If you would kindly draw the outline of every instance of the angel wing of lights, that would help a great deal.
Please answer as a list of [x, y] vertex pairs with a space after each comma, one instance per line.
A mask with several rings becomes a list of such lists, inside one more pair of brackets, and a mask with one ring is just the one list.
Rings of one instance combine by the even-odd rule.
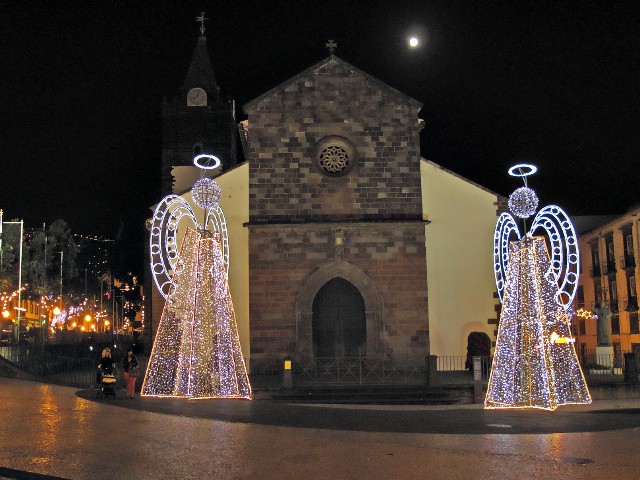
[[512, 215], [506, 212], [501, 214], [498, 219], [494, 233], [494, 270], [497, 288], [501, 303], [503, 300], [503, 294], [505, 286], [507, 268], [509, 261], [509, 247], [510, 237], [515, 233], [516, 239], [520, 239], [520, 233], [517, 225]]
[[176, 195], [168, 195], [157, 205], [152, 218], [150, 233], [150, 252], [151, 270], [156, 286], [165, 299], [175, 291], [175, 285], [172, 278], [175, 271], [179, 266], [179, 252], [176, 237], [180, 220], [186, 216], [190, 219], [195, 226], [197, 222], [193, 211], [189, 204], [183, 198]]
[[557, 302], [566, 310], [571, 306], [577, 290], [579, 275], [579, 252], [577, 236], [574, 228], [568, 216], [559, 206], [549, 205], [540, 210], [534, 219], [530, 232], [532, 234], [539, 229], [545, 230], [551, 244], [551, 274], [559, 286], [556, 296]]
[[[189, 220], [195, 229], [197, 225], [196, 216], [191, 207], [184, 198], [176, 195], [168, 195], [157, 205], [152, 218], [150, 241], [150, 250], [151, 270], [156, 286], [165, 299], [175, 291], [175, 284], [172, 276], [181, 265], [177, 235], [179, 222], [184, 219]], [[229, 264], [229, 244], [226, 220], [222, 208], [217, 204], [208, 210], [207, 214], [206, 227], [211, 230], [220, 234], [223, 261], [228, 280]]]

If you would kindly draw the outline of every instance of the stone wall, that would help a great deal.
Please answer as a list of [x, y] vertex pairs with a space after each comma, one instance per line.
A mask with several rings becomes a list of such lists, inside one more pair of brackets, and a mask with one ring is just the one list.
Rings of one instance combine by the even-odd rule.
[[[338, 60], [328, 62], [317, 69], [297, 77], [285, 87], [247, 107], [249, 118], [248, 153], [250, 161], [250, 223], [305, 221], [341, 218], [375, 219], [380, 218], [421, 218], [421, 208], [418, 121], [419, 104], [389, 87], [384, 87], [366, 75], [350, 70], [348, 64]], [[340, 136], [351, 142], [355, 150], [356, 161], [352, 171], [344, 177], [330, 178], [320, 172], [315, 162], [317, 142], [329, 136]]]
[[[333, 56], [245, 106], [249, 118], [248, 150], [249, 156], [249, 230], [251, 366], [280, 360], [287, 355], [313, 356], [312, 325], [312, 303], [320, 288], [332, 278], [340, 277], [352, 283], [363, 296], [366, 313], [366, 354], [370, 356], [410, 356], [422, 362], [428, 351], [427, 287], [424, 227], [422, 219], [418, 116], [420, 104]], [[319, 152], [328, 138], [339, 138], [354, 164], [344, 176], [332, 177], [318, 165]]]
[[[428, 352], [427, 289], [425, 266], [424, 227], [422, 223], [362, 224], [357, 225], [339, 224], [320, 226], [250, 227], [250, 286], [251, 352], [252, 365], [290, 356], [313, 354], [311, 335], [311, 308], [313, 300], [321, 286], [332, 278], [341, 277], [353, 283], [363, 295], [367, 320], [367, 345], [365, 353], [369, 356], [411, 357], [421, 362]], [[309, 281], [319, 270], [323, 272], [320, 282]], [[344, 243], [336, 246], [336, 232]]]

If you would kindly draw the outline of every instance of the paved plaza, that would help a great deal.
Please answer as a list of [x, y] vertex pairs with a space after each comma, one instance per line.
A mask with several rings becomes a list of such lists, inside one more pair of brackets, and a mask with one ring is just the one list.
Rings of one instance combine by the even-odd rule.
[[487, 479], [491, 478], [638, 479], [640, 455], [640, 400], [599, 401], [589, 406], [565, 406], [552, 413], [534, 410], [484, 411], [479, 405], [453, 406], [352, 406], [288, 404], [262, 400], [228, 400], [128, 399], [121, 393], [117, 399], [97, 400], [93, 391], [0, 377], [0, 479], [192, 479], [209, 478], [220, 479]]

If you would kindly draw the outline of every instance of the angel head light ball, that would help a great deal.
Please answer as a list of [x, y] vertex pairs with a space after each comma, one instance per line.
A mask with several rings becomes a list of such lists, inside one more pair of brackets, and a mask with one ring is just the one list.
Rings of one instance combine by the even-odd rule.
[[527, 218], [534, 214], [537, 208], [539, 201], [535, 191], [525, 186], [517, 189], [510, 195], [508, 202], [509, 209], [514, 215], [520, 218]]
[[213, 208], [218, 202], [221, 196], [221, 189], [215, 180], [205, 177], [195, 182], [191, 191], [193, 200], [195, 204], [202, 208], [207, 209]]

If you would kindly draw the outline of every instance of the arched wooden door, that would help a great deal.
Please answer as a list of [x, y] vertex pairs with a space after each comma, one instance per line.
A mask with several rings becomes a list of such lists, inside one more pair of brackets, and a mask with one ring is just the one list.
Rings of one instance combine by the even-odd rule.
[[331, 280], [321, 287], [313, 302], [312, 334], [314, 350], [317, 357], [353, 357], [358, 356], [360, 348], [364, 347], [366, 336], [366, 321], [364, 301], [362, 296], [355, 286], [342, 278], [337, 277]]

